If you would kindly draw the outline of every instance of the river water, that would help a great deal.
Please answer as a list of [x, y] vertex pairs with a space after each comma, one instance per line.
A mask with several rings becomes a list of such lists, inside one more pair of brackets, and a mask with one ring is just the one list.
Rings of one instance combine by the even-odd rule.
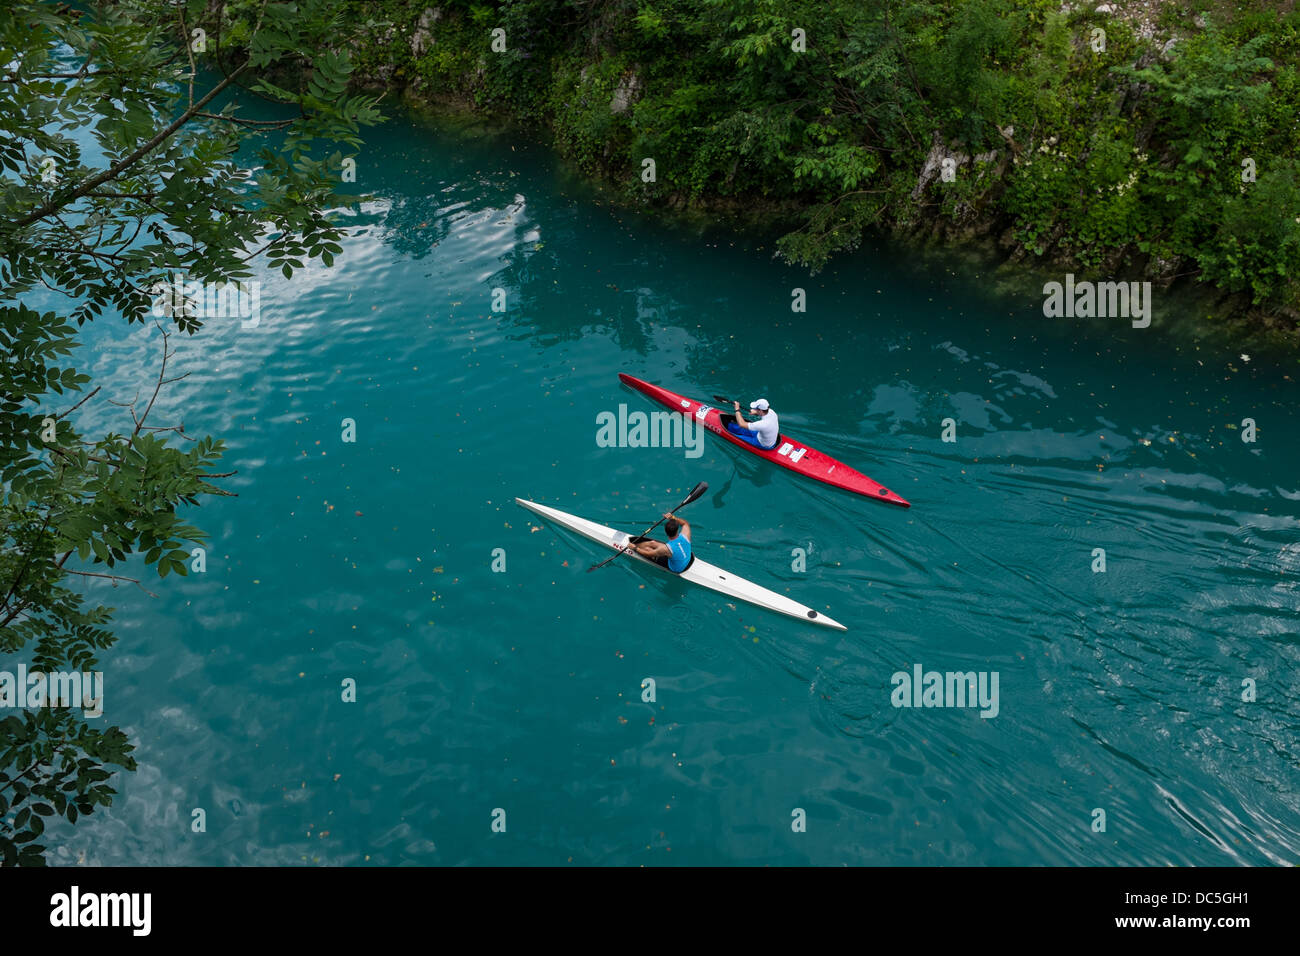
[[[160, 398], [156, 418], [227, 439], [234, 497], [206, 502], [194, 519], [212, 534], [205, 572], [152, 585], [159, 595], [91, 589], [118, 609], [119, 645], [104, 657], [107, 718], [133, 735], [140, 764], [109, 811], [51, 832], [52, 862], [219, 864], [1295, 864], [1300, 857], [1298, 613], [1300, 483], [1294, 360], [1203, 348], [1170, 334], [1158, 300], [1154, 325], [1043, 317], [1041, 279], [1012, 294], [975, 273], [870, 244], [815, 276], [774, 261], [766, 238], [645, 221], [575, 180], [533, 136], [401, 118], [368, 136], [356, 185], [375, 199], [348, 213], [353, 227], [335, 267], [264, 275], [259, 326], [217, 319], [179, 346], [173, 366], [190, 374]], [[709, 436], [702, 450], [598, 446], [596, 416], [653, 407], [617, 382], [620, 370], [694, 396], [768, 397], [788, 431], [903, 494], [910, 511], [856, 497], [767, 465]], [[519, 495], [636, 532], [701, 482], [711, 491], [686, 510], [701, 557], [830, 614], [850, 628], [841, 634], [775, 615], [620, 561], [588, 575], [601, 550], [516, 507]], [[127, 400], [157, 373], [158, 331], [100, 319], [77, 359], [113, 399]], [[996, 716], [975, 707], [893, 707], [894, 674], [933, 671], [998, 675]], [[113, 409], [84, 407], [82, 425], [107, 425]], [[791, 311], [793, 289], [804, 289], [807, 312]]]

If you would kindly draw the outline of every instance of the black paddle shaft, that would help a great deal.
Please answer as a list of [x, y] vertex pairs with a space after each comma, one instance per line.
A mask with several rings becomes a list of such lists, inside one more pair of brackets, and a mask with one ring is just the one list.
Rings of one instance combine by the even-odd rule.
[[727, 407], [720, 410], [724, 425], [730, 417], [734, 421], [733, 417], [736, 413], [734, 406], [737, 402], [723, 396], [714, 394], [715, 401]]
[[[681, 503], [669, 512], [670, 515], [701, 497], [708, 489], [707, 483], [701, 481]], [[628, 549], [624, 548], [617, 551], [607, 559], [588, 568], [589, 573], [613, 561]], [[637, 537], [644, 538], [648, 535], [666, 519], [662, 516], [642, 534]]]

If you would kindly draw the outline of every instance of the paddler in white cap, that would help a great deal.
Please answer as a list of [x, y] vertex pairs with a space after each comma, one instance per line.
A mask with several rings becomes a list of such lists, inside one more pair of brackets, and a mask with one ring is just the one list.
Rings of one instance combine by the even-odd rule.
[[768, 450], [774, 449], [778, 445], [780, 436], [778, 418], [766, 399], [760, 398], [750, 404], [753, 420], [747, 420], [742, 414], [739, 402], [733, 402], [735, 409], [734, 420], [727, 422], [728, 431], [745, 441], [761, 449]]

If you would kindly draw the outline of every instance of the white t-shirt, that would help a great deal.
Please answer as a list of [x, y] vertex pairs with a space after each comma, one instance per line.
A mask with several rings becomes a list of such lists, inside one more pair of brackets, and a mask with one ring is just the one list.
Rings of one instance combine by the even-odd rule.
[[766, 449], [775, 448], [779, 440], [780, 431], [778, 418], [775, 412], [770, 409], [764, 416], [752, 418], [758, 414], [752, 410], [747, 414], [743, 413], [749, 423], [748, 428], [756, 433], [760, 444]]

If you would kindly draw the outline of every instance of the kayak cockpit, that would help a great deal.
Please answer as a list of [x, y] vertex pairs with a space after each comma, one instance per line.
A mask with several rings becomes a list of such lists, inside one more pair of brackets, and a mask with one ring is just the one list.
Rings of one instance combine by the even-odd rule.
[[[680, 572], [674, 572], [669, 568], [667, 557], [661, 556], [650, 557], [642, 555], [638, 551], [637, 556], [651, 563], [653, 563], [672, 574], [679, 574], [683, 573], [691, 567], [695, 561], [695, 554], [692, 553], [687, 566]], [[628, 545], [634, 545], [646, 541], [653, 541], [655, 539], [640, 535], [627, 538]]]

